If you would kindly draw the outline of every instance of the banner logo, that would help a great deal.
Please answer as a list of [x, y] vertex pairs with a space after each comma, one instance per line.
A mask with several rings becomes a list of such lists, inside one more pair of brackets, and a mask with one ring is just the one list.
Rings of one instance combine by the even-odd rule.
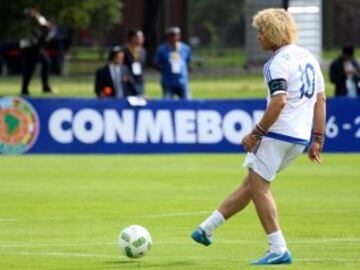
[[4, 154], [20, 154], [28, 151], [33, 146], [37, 139], [39, 132], [39, 119], [36, 111], [28, 101], [19, 97], [5, 97], [0, 99], [0, 152]]

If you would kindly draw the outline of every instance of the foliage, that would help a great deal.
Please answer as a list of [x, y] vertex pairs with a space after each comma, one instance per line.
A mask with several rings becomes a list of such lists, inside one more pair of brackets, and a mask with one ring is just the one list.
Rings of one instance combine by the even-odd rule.
[[230, 43], [235, 31], [239, 37], [235, 37], [241, 39], [239, 29], [243, 29], [244, 13], [244, 0], [229, 0], [225, 1], [217, 0], [192, 0], [191, 3], [193, 18], [193, 22], [200, 25], [208, 34], [210, 38], [210, 43], [213, 48], [218, 48], [224, 44], [221, 43]]
[[33, 7], [35, 8], [46, 17], [51, 20], [73, 29], [79, 29], [88, 28], [95, 32], [100, 32], [105, 30], [110, 26], [121, 21], [121, 12], [122, 2], [119, 0], [75, 0], [77, 1], [69, 0], [2, 0], [0, 4], [0, 14], [1, 18], [0, 31], [0, 38], [6, 39], [13, 38], [19, 38], [26, 30], [24, 27], [24, 21], [26, 21], [26, 17], [24, 13], [25, 8]]

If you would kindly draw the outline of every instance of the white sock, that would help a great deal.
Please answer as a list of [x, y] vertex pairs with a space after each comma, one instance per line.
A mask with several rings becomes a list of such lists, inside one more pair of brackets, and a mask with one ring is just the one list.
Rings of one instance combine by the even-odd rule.
[[216, 210], [199, 226], [209, 235], [213, 234], [212, 233], [217, 227], [225, 222], [225, 220], [222, 214], [217, 210]]
[[286, 244], [285, 239], [281, 231], [277, 231], [268, 235], [268, 239], [270, 247], [270, 252], [281, 253], [283, 253], [288, 250]]

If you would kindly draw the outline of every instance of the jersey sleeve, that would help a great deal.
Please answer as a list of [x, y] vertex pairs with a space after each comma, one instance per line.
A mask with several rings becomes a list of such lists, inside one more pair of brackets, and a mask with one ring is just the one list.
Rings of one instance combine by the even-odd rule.
[[271, 96], [277, 95], [278, 94], [287, 93], [287, 85], [289, 74], [289, 63], [288, 58], [284, 55], [276, 55], [266, 63], [264, 69], [264, 73], [265, 79], [267, 83], [269, 91]]
[[316, 88], [317, 93], [320, 93], [325, 92], [325, 84], [323, 75], [321, 70], [319, 66], [318, 69], [318, 71], [316, 81], [317, 90]]

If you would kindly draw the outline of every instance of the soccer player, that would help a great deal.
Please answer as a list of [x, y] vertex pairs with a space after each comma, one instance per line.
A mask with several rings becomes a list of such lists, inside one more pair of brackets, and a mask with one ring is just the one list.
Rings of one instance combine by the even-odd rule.
[[268, 90], [267, 107], [263, 116], [252, 132], [243, 138], [242, 143], [247, 153], [243, 166], [248, 168], [248, 173], [240, 187], [227, 197], [221, 205], [190, 236], [197, 242], [207, 246], [211, 244], [213, 231], [226, 220], [246, 207], [251, 200], [254, 204], [261, 223], [268, 237], [269, 250], [263, 257], [252, 263], [256, 265], [269, 264], [288, 264], [292, 262], [292, 256], [287, 247], [286, 242], [279, 223], [277, 208], [270, 189], [271, 184], [277, 173], [283, 169], [303, 152], [308, 144], [308, 158], [315, 163], [321, 163], [320, 154], [324, 144], [324, 136], [326, 109], [326, 100], [324, 92], [324, 80], [317, 60], [305, 49], [294, 44], [297, 37], [297, 27], [291, 15], [285, 9], [266, 9], [257, 13], [253, 19], [253, 25], [258, 31], [257, 39], [263, 50], [269, 50], [274, 53], [264, 66], [264, 77]]

